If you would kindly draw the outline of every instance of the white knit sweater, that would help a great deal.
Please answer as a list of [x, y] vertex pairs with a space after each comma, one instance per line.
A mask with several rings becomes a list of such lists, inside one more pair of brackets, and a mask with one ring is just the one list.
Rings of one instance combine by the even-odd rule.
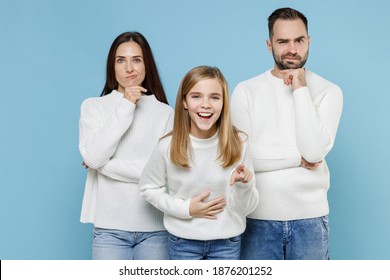
[[[192, 161], [190, 162], [191, 168], [184, 168], [174, 165], [169, 158], [171, 137], [163, 138], [159, 143], [153, 153], [142, 174], [140, 181], [141, 194], [156, 207], [164, 212], [164, 225], [169, 232], [179, 237], [197, 240], [209, 240], [229, 238], [240, 234], [244, 231], [246, 224], [246, 215], [252, 211], [257, 206], [258, 198], [258, 193], [256, 189], [254, 179], [245, 184], [237, 181], [233, 186], [229, 185], [231, 173], [238, 164], [243, 163], [253, 171], [252, 165], [246, 142], [244, 143], [242, 157], [238, 163], [231, 167], [225, 168], [221, 167], [220, 162], [216, 160], [218, 152], [218, 133], [207, 139], [200, 139], [190, 136], [191, 144], [194, 150]], [[191, 217], [189, 213], [190, 199], [205, 191], [211, 191], [210, 199], [225, 196], [226, 204], [224, 211], [218, 214], [216, 220], [212, 220], [203, 218]]]
[[130, 231], [141, 231], [145, 232], [163, 230], [162, 213], [154, 208], [139, 195], [138, 183], [142, 171], [153, 149], [160, 138], [172, 129], [173, 121], [173, 109], [167, 105], [158, 101], [154, 95], [148, 96], [142, 96], [136, 105], [124, 98], [122, 93], [115, 90], [110, 94], [103, 97], [90, 98], [84, 101], [81, 107], [79, 143], [79, 149], [85, 163], [89, 166], [81, 214], [81, 222], [92, 223], [97, 227]]
[[[333, 146], [342, 110], [343, 97], [340, 88], [310, 71], [306, 70], [307, 87], [303, 87], [292, 92], [291, 86], [285, 86], [282, 79], [276, 78], [269, 69], [263, 74], [238, 84], [233, 93], [231, 103], [233, 123], [239, 128], [248, 133], [250, 140], [252, 158], [255, 170], [256, 182], [259, 193], [259, 206], [248, 216], [255, 219], [276, 220], [291, 220], [318, 217], [329, 213], [327, 194], [329, 187], [329, 172], [325, 158]], [[316, 162], [323, 161], [317, 169], [311, 171], [300, 166], [301, 156], [310, 162]]]

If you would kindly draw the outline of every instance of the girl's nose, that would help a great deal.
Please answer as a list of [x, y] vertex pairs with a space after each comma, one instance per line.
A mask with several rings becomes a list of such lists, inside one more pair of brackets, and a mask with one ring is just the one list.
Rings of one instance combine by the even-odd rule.
[[208, 99], [209, 98], [203, 98], [202, 101], [201, 106], [204, 108], [209, 108], [210, 107], [210, 103]]

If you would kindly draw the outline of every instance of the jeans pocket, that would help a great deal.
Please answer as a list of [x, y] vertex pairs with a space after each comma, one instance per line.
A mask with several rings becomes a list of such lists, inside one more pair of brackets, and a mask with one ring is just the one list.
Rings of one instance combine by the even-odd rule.
[[104, 233], [105, 229], [96, 227], [94, 227], [93, 230], [93, 236], [96, 237]]
[[328, 232], [329, 230], [329, 219], [327, 214], [326, 216], [322, 216], [321, 218], [323, 226], [325, 231]]
[[329, 222], [328, 215], [321, 217], [323, 233], [324, 240], [326, 240], [327, 241], [329, 237]]
[[173, 243], [178, 243], [182, 241], [182, 238], [176, 236], [171, 234], [169, 234], [168, 237], [169, 241]]
[[240, 243], [241, 241], [241, 235], [237, 235], [239, 236], [235, 236], [227, 239], [228, 243], [235, 244]]

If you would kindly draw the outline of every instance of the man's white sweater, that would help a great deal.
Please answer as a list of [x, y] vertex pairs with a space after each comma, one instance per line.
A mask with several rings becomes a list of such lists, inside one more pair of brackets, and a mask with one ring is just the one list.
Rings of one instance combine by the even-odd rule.
[[[229, 185], [232, 172], [238, 164], [243, 163], [253, 172], [253, 168], [246, 142], [243, 145], [242, 157], [238, 163], [231, 167], [223, 168], [217, 159], [218, 151], [218, 133], [207, 139], [200, 139], [190, 136], [191, 145], [193, 149], [192, 161], [190, 162], [191, 168], [184, 168], [174, 165], [169, 158], [171, 137], [160, 140], [142, 174], [140, 181], [141, 194], [157, 208], [164, 212], [164, 225], [170, 233], [182, 238], [197, 240], [205, 240], [224, 239], [239, 235], [244, 231], [246, 224], [246, 215], [252, 211], [257, 206], [258, 198], [258, 193], [255, 186], [254, 178], [246, 184], [238, 182], [231, 186]], [[216, 220], [203, 218], [191, 217], [189, 213], [190, 199], [206, 191], [211, 191], [210, 200], [221, 196], [225, 197], [226, 205], [223, 212], [219, 213]]]
[[115, 90], [110, 94], [102, 97], [89, 98], [81, 105], [79, 149], [84, 161], [89, 167], [86, 183], [81, 215], [81, 222], [92, 223], [97, 227], [130, 231], [139, 231], [146, 232], [164, 230], [162, 219], [162, 213], [153, 207], [140, 196], [138, 184], [141, 173], [152, 151], [160, 138], [172, 129], [173, 119], [173, 109], [167, 105], [158, 101], [154, 95], [148, 96], [142, 96], [136, 105], [124, 98], [122, 93]]
[[[263, 74], [238, 84], [232, 95], [231, 102], [233, 124], [249, 134], [251, 153], [255, 171], [257, 187], [259, 191], [259, 205], [254, 212], [249, 215], [249, 218], [269, 220], [290, 220], [320, 217], [329, 213], [327, 194], [330, 185], [329, 172], [325, 158], [333, 146], [342, 110], [342, 93], [339, 87], [311, 72], [306, 70], [307, 86], [299, 88], [293, 92], [290, 86], [284, 85], [283, 80], [275, 77], [269, 69]], [[314, 170], [310, 170], [300, 167], [301, 156], [309, 162], [323, 162]]]

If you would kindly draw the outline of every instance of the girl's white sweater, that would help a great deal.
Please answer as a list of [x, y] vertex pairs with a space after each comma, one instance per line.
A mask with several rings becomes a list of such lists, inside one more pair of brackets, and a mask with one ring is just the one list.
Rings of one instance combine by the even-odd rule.
[[[237, 181], [232, 187], [229, 183], [232, 173], [237, 164], [244, 163], [253, 173], [253, 168], [247, 143], [244, 141], [242, 157], [233, 167], [223, 168], [217, 159], [218, 151], [218, 133], [212, 137], [207, 139], [200, 139], [190, 136], [191, 145], [193, 149], [192, 161], [190, 162], [191, 168], [184, 168], [174, 165], [169, 158], [171, 137], [166, 137], [159, 142], [154, 151], [142, 174], [140, 181], [141, 194], [157, 208], [164, 212], [164, 225], [169, 232], [181, 238], [197, 240], [205, 240], [224, 239], [239, 235], [244, 231], [246, 224], [246, 215], [252, 211], [257, 206], [258, 198], [258, 193], [256, 189], [254, 179], [245, 184]], [[226, 204], [224, 211], [218, 214], [216, 221], [204, 218], [191, 217], [189, 213], [190, 199], [206, 191], [212, 191], [208, 200], [222, 196], [225, 196]]]

